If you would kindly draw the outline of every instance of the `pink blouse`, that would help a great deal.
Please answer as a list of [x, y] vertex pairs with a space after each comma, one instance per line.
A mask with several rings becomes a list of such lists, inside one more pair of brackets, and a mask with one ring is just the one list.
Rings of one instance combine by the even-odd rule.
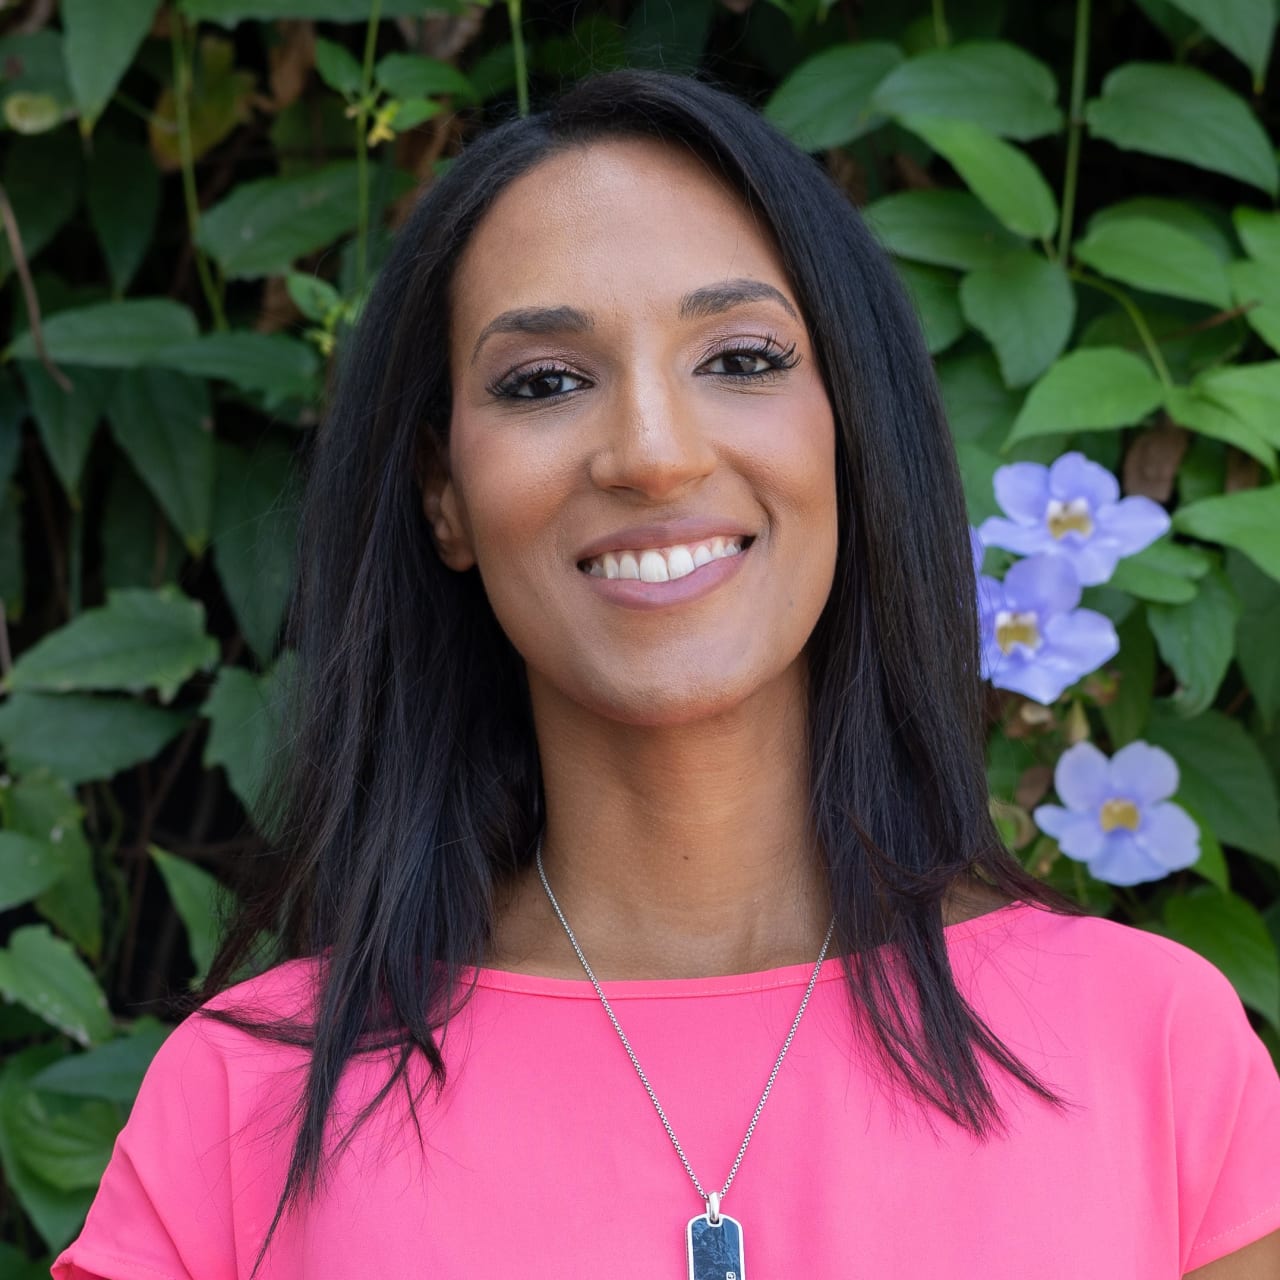
[[[828, 959], [722, 1210], [741, 1222], [749, 1279], [936, 1277], [995, 1280], [1172, 1280], [1280, 1228], [1280, 1078], [1224, 975], [1189, 949], [1143, 930], [1095, 918], [1069, 918], [1016, 903], [946, 930], [957, 986], [1011, 1051], [1072, 1105], [1059, 1111], [993, 1068], [988, 1073], [1009, 1121], [1008, 1133], [984, 1143], [892, 1086], [855, 1034], [838, 960]], [[449, 1072], [444, 1094], [420, 1101], [421, 1147], [398, 1089], [342, 1152], [317, 1201], [283, 1221], [259, 1275], [265, 1280], [354, 1280], [365, 1277], [500, 1280], [669, 1280], [686, 1274], [684, 1225], [704, 1208], [590, 983], [479, 969], [477, 990], [450, 1025], [443, 1045]], [[80, 1236], [53, 1264], [56, 1280], [230, 1280], [249, 1276], [284, 1180], [304, 1056], [193, 1015], [168, 1038], [151, 1066]], [[602, 983], [698, 1177], [709, 1190], [722, 1186], [813, 968], [802, 964], [736, 976]], [[217, 997], [281, 1014], [305, 1008], [315, 964], [295, 960]], [[343, 1130], [385, 1078], [385, 1062], [366, 1060], [343, 1075], [336, 1116]]]

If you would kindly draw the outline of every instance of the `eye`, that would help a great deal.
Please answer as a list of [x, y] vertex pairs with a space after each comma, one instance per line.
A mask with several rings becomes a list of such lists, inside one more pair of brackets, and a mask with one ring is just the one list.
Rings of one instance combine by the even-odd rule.
[[587, 380], [562, 367], [553, 365], [543, 365], [530, 370], [521, 371], [508, 375], [490, 389], [491, 393], [500, 398], [512, 398], [538, 400], [555, 398], [575, 390], [577, 386], [565, 386], [566, 382], [586, 385]]
[[[795, 366], [799, 361], [794, 343], [784, 350], [771, 340], [758, 344], [747, 343], [722, 350], [704, 364], [711, 376], [732, 378], [736, 380], [747, 379], [767, 379]], [[714, 368], [718, 364], [724, 364], [723, 368]]]

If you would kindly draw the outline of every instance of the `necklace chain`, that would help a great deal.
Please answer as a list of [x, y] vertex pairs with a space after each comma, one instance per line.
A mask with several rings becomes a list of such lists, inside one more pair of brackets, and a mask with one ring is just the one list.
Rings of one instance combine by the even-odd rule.
[[[695, 1174], [653, 1089], [553, 894], [546, 877], [541, 856], [541, 836], [539, 836], [535, 855], [538, 872], [545, 891], [569, 939], [632, 1063], [685, 1169], [703, 1200], [710, 1202], [710, 1197]], [[789, 1048], [820, 972], [835, 926], [835, 920], [833, 916], [803, 998], [773, 1067], [732, 1166], [717, 1199], [721, 1200], [726, 1195], [740, 1165], [785, 1056]]]

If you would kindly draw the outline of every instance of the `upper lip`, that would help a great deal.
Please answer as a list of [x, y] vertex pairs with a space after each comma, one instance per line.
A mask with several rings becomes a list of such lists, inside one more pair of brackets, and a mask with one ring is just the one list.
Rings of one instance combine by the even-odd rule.
[[680, 545], [690, 545], [717, 537], [754, 537], [753, 532], [740, 522], [732, 519], [691, 517], [683, 519], [628, 527], [602, 536], [585, 545], [575, 554], [578, 563], [590, 560], [609, 552], [631, 551], [662, 548]]

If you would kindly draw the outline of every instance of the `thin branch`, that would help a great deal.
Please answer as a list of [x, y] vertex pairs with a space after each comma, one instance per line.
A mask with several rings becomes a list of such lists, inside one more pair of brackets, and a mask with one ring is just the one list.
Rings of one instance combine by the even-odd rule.
[[0, 217], [3, 221], [5, 233], [21, 285], [33, 340], [39, 360], [50, 376], [64, 393], [71, 394], [74, 385], [56, 366], [49, 355], [44, 340], [39, 303], [30, 271], [16, 217], [4, 186], [0, 183]]

